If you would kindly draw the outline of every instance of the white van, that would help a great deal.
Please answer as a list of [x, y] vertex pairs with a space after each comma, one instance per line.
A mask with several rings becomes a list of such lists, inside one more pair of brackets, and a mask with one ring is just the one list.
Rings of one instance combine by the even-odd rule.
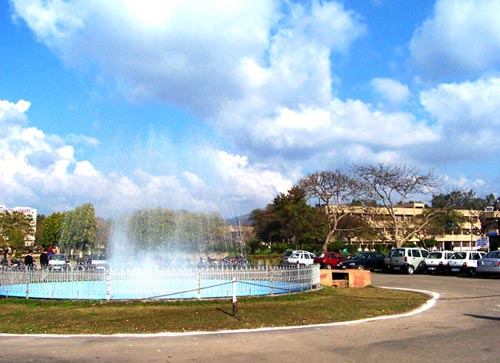
[[429, 255], [429, 251], [421, 248], [413, 247], [403, 247], [401, 248], [395, 248], [392, 252], [391, 258], [390, 262], [391, 270], [397, 272], [405, 272], [409, 274], [422, 271], [424, 266], [423, 262], [425, 258]]

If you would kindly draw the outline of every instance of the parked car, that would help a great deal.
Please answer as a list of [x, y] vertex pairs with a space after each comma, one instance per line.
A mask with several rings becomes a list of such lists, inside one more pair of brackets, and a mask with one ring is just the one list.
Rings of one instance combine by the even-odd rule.
[[401, 248], [395, 248], [391, 256], [391, 260], [390, 265], [392, 270], [396, 272], [404, 271], [409, 274], [412, 274], [416, 272], [421, 272], [423, 268], [423, 263], [424, 259], [429, 255], [429, 251], [421, 248], [413, 247], [403, 247]]
[[475, 276], [478, 262], [486, 253], [481, 251], [460, 251], [454, 253], [450, 258], [448, 264], [448, 268], [447, 270], [449, 274], [456, 274], [465, 273], [471, 276]]
[[433, 273], [440, 274], [447, 273], [448, 263], [449, 258], [455, 253], [451, 251], [433, 251], [423, 260], [423, 272], [430, 273], [435, 274]]
[[478, 261], [476, 270], [477, 274], [483, 275], [487, 275], [500, 274], [500, 251], [490, 251]]
[[307, 251], [295, 251], [288, 259], [288, 263], [290, 264], [305, 265], [312, 265], [314, 262], [315, 254], [312, 253]]
[[346, 259], [344, 256], [337, 252], [325, 252], [314, 258], [314, 263], [320, 264], [320, 268], [332, 269], [338, 266], [340, 262], [344, 261]]
[[307, 252], [309, 251], [299, 250], [286, 250], [282, 258], [281, 264], [288, 264], [288, 258], [292, 256], [294, 253], [299, 252]]
[[94, 270], [106, 270], [109, 268], [109, 264], [107, 260], [107, 258], [105, 254], [97, 254], [91, 256], [90, 267]]
[[53, 254], [48, 257], [49, 261], [48, 262], [48, 270], [51, 271], [63, 271], [70, 270], [71, 268], [71, 264], [66, 256], [59, 254]]
[[382, 270], [384, 267], [384, 261], [385, 255], [379, 252], [359, 252], [351, 257], [339, 263], [339, 267], [345, 269], [359, 269]]

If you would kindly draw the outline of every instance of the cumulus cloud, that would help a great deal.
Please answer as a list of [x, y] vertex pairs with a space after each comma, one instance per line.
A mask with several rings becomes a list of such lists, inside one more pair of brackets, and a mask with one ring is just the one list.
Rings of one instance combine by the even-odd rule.
[[410, 96], [409, 87], [395, 80], [386, 78], [374, 78], [370, 83], [373, 88], [381, 99], [381, 105], [383, 108], [386, 104], [389, 107], [397, 107], [404, 104], [408, 100]]
[[475, 77], [487, 71], [497, 70], [500, 62], [500, 0], [440, 0], [436, 2], [433, 16], [422, 24], [415, 32], [410, 44], [410, 49], [413, 59], [423, 72], [424, 77], [430, 79], [448, 79], [452, 76]]
[[447, 144], [450, 151], [449, 157], [460, 158], [471, 158], [475, 155], [480, 158], [487, 157], [477, 150], [488, 150], [488, 153], [497, 153], [500, 148], [495, 136], [500, 125], [500, 78], [491, 78], [489, 79], [480, 79], [474, 82], [454, 83], [442, 84], [434, 88], [421, 93], [421, 103], [435, 120], [443, 127], [443, 139]]
[[71, 209], [78, 205], [89, 202], [93, 203], [100, 215], [109, 215], [133, 210], [143, 207], [154, 207], [161, 206], [174, 209], [186, 209], [199, 212], [218, 211], [222, 213], [231, 213], [236, 204], [243, 203], [250, 209], [266, 202], [280, 192], [285, 192], [291, 185], [291, 181], [261, 165], [253, 165], [244, 157], [215, 150], [196, 153], [192, 158], [201, 158], [198, 164], [210, 164], [213, 173], [207, 177], [201, 170], [190, 171], [175, 170], [170, 174], [154, 175], [143, 170], [140, 165], [134, 165], [134, 171], [128, 176], [117, 171], [106, 174], [98, 170], [89, 160], [78, 160], [75, 155], [73, 146], [57, 136], [46, 135], [43, 131], [28, 125], [26, 114], [30, 104], [24, 100], [16, 103], [0, 100], [0, 129], [4, 132], [0, 143], [0, 203], [6, 205], [25, 205], [36, 206], [43, 211], [58, 211]]
[[116, 80], [124, 93], [134, 100], [145, 100], [154, 98], [204, 113], [219, 107], [226, 98], [238, 97], [243, 91], [241, 69], [244, 59], [254, 59], [260, 63], [266, 49], [271, 25], [274, 20], [275, 2], [262, 0], [230, 1], [199, 1], [195, 2], [169, 1], [122, 1], [104, 2], [95, 0], [53, 1], [20, 1], [13, 1], [17, 15], [23, 18], [40, 40], [58, 53], [67, 64], [78, 67], [96, 64], [104, 76]]
[[[408, 102], [412, 97], [409, 87], [395, 79], [380, 77], [367, 81], [378, 96], [376, 104], [336, 97], [335, 59], [349, 53], [350, 49], [368, 30], [361, 17], [336, 1], [287, 2], [257, 0], [237, 1], [135, 1], [61, 0], [41, 1], [12, 0], [15, 12], [33, 31], [39, 40], [53, 50], [69, 66], [91, 73], [97, 70], [99, 79], [110, 80], [132, 101], [157, 100], [189, 110], [211, 127], [230, 145], [231, 151], [215, 147], [192, 147], [179, 157], [183, 162], [169, 159], [178, 149], [159, 150], [155, 145], [133, 145], [126, 174], [119, 171], [105, 173], [89, 161], [77, 159], [73, 146], [100, 148], [99, 140], [83, 135], [55, 136], [26, 126], [29, 103], [0, 101], [0, 122], [10, 126], [6, 132], [5, 161], [10, 168], [2, 179], [6, 192], [1, 197], [7, 198], [9, 191], [35, 198], [41, 195], [57, 204], [53, 209], [70, 203], [65, 197], [84, 202], [93, 200], [102, 211], [133, 209], [145, 204], [202, 211], [241, 205], [244, 212], [266, 204], [279, 192], [285, 192], [304, 172], [356, 162], [427, 162], [436, 156], [436, 146], [444, 156], [449, 151], [458, 160], [466, 160], [466, 153], [498, 125], [498, 80], [485, 78], [476, 82], [439, 85], [421, 92], [421, 110], [408, 112]], [[438, 78], [466, 71], [473, 74], [493, 69], [500, 59], [498, 8], [500, 0], [476, 1], [437, 1], [434, 13], [414, 34], [410, 44], [411, 56], [429, 78]], [[158, 161], [155, 166], [147, 165], [149, 160]], [[463, 132], [473, 125], [471, 133]]]

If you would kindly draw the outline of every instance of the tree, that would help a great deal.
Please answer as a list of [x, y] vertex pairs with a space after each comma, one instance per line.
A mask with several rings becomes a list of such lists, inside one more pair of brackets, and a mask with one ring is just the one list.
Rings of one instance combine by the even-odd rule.
[[301, 248], [307, 243], [314, 244], [323, 237], [316, 232], [321, 232], [323, 222], [322, 213], [318, 213], [317, 209], [310, 206], [307, 202], [305, 191], [298, 186], [294, 186], [289, 190], [287, 194], [281, 194], [274, 199], [273, 204], [274, 215], [278, 218], [280, 226], [280, 233], [282, 240], [289, 241], [294, 246]]
[[227, 249], [226, 243], [228, 239], [225, 235], [225, 224], [223, 219], [218, 213], [202, 213], [198, 214], [185, 211], [175, 211], [159, 208], [153, 209], [144, 209], [137, 211], [129, 218], [127, 231], [129, 240], [138, 250], [147, 252], [156, 251], [178, 252], [183, 251], [198, 252], [202, 252], [208, 249], [216, 250]]
[[39, 244], [43, 247], [56, 246], [54, 245], [59, 244], [61, 236], [64, 213], [56, 212], [44, 218], [43, 223], [41, 227], [41, 234]]
[[323, 214], [316, 209], [307, 204], [305, 191], [298, 186], [294, 186], [286, 193], [282, 193], [275, 197], [272, 204], [269, 204], [264, 210], [260, 209], [252, 211], [251, 216], [251, 220], [255, 230], [256, 237], [263, 241], [270, 243], [284, 243], [295, 249], [301, 248], [306, 244], [315, 244], [323, 238], [322, 236], [325, 226]]
[[12, 247], [17, 250], [23, 249], [26, 240], [26, 236], [34, 234], [33, 220], [31, 215], [16, 211], [11, 212], [5, 211], [0, 214], [0, 239], [4, 246], [10, 245]]
[[362, 216], [358, 215], [351, 214], [346, 216], [339, 221], [338, 227], [338, 231], [337, 236], [342, 239], [351, 244], [353, 239], [362, 240], [369, 240], [374, 238], [376, 234], [372, 227]]
[[309, 199], [317, 199], [320, 205], [324, 206], [324, 210], [326, 214], [328, 222], [328, 231], [321, 251], [327, 251], [329, 243], [334, 240], [334, 236], [341, 220], [352, 213], [352, 209], [349, 206], [352, 202], [361, 196], [360, 192], [362, 191], [360, 183], [354, 178], [338, 170], [334, 171], [330, 171], [316, 172], [308, 175], [299, 181], [299, 185], [305, 192]]
[[432, 218], [427, 218], [427, 214], [433, 213], [433, 209], [425, 210], [422, 215], [416, 217], [419, 224], [423, 224], [425, 220], [429, 219], [429, 223], [427, 223], [425, 227], [416, 231], [415, 236], [421, 243], [425, 247], [431, 247], [429, 241], [434, 241], [435, 243], [437, 235], [449, 234], [461, 230], [463, 224], [466, 220], [466, 217], [457, 211], [443, 207], [442, 213], [436, 213]]
[[61, 229], [60, 244], [61, 250], [63, 253], [67, 253], [72, 249], [79, 251], [91, 251], [95, 244], [97, 226], [94, 207], [89, 202], [81, 206], [76, 208], [72, 211], [65, 212], [63, 218]]
[[415, 218], [411, 220], [397, 218], [396, 213], [397, 207], [411, 200], [415, 197], [431, 193], [438, 187], [433, 174], [429, 172], [423, 174], [414, 168], [406, 166], [392, 166], [381, 164], [373, 166], [367, 166], [355, 165], [353, 169], [358, 178], [363, 184], [363, 189], [368, 192], [370, 197], [374, 199], [381, 205], [375, 213], [380, 214], [380, 209], [384, 210], [389, 218], [376, 222], [383, 223], [389, 232], [391, 238], [398, 247], [409, 241], [426, 228], [432, 221], [449, 208], [447, 205], [440, 208], [436, 208], [424, 214], [420, 220]]
[[439, 208], [446, 207], [458, 209], [477, 210], [484, 210], [488, 206], [493, 206], [495, 202], [495, 197], [492, 193], [484, 198], [479, 198], [475, 197], [476, 192], [472, 190], [466, 191], [453, 191], [448, 194], [443, 194], [433, 195], [432, 199], [431, 204], [433, 208]]
[[46, 216], [42, 214], [38, 214], [36, 220], [35, 240], [35, 244], [37, 245], [41, 245], [43, 223], [46, 217]]

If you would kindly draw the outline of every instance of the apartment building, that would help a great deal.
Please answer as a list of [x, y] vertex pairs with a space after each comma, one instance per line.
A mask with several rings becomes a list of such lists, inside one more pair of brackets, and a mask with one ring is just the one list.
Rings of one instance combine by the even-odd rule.
[[[442, 232], [438, 233], [433, 236], [438, 243], [436, 247], [448, 250], [469, 249], [474, 249], [481, 245], [482, 241], [486, 236], [481, 234], [481, 221], [483, 218], [483, 211], [471, 210], [454, 210], [463, 216], [463, 222], [452, 228], [446, 228], [444, 225]], [[391, 223], [388, 223], [390, 216], [386, 208], [380, 207], [375, 207], [365, 208], [353, 206], [349, 207], [349, 212], [355, 215], [361, 215], [364, 220], [368, 221], [371, 228], [376, 231], [374, 239], [353, 238], [350, 242], [360, 244], [361, 247], [369, 248], [375, 244], [394, 244], [392, 233], [394, 232]], [[414, 227], [417, 219], [424, 214], [426, 209], [424, 203], [415, 202], [396, 206], [393, 209], [395, 217], [400, 226], [399, 236], [401, 237]], [[421, 236], [413, 236], [409, 241], [418, 244]]]

